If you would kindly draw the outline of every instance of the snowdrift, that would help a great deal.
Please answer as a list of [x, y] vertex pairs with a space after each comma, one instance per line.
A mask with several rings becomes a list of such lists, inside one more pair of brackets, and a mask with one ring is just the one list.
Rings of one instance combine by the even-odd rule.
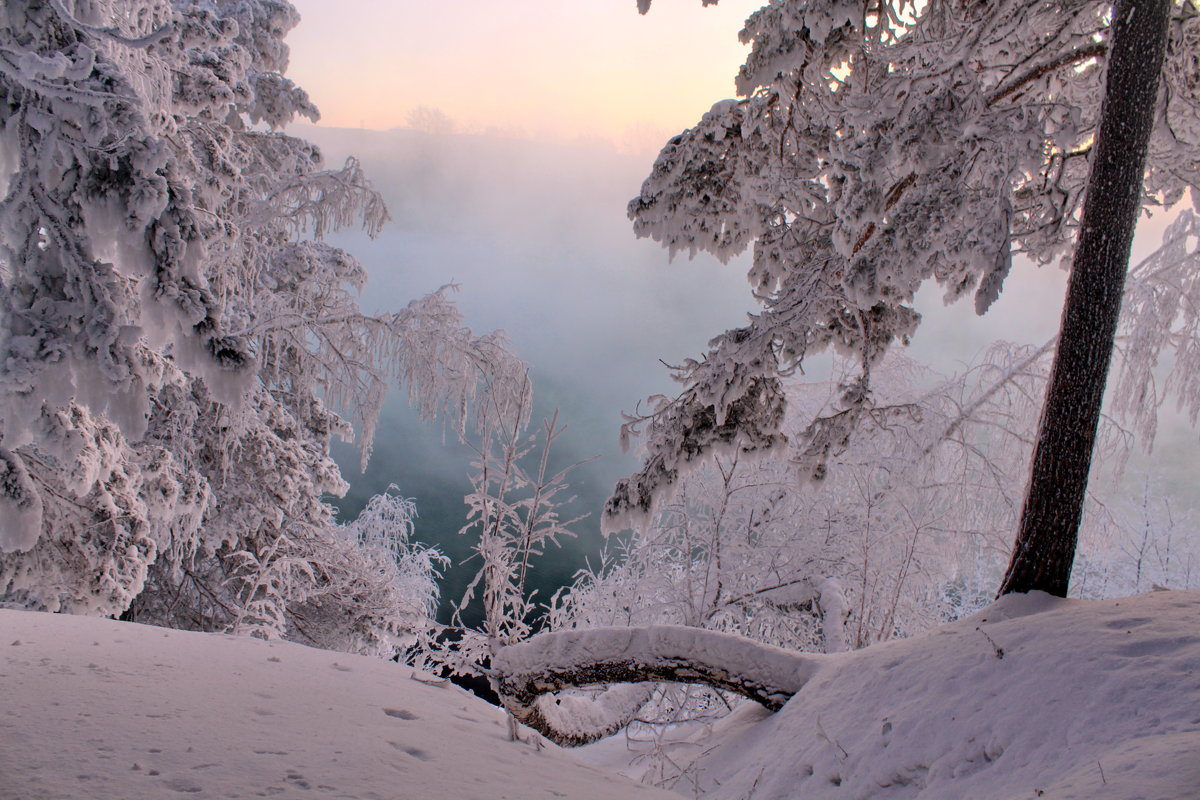
[[[690, 796], [696, 790], [711, 800], [840, 800], [1029, 800], [1195, 800], [1200, 797], [1200, 592], [1161, 592], [1107, 601], [1060, 600], [1041, 593], [1007, 596], [978, 614], [919, 636], [827, 658], [812, 679], [775, 715], [747, 703], [713, 730], [671, 750], [671, 760], [688, 766], [674, 788]], [[623, 742], [612, 740], [592, 746], [592, 763], [629, 762]]]
[[0, 800], [161, 800], [174, 797], [416, 800], [593, 798], [597, 800], [650, 800], [676, 796], [582, 764], [555, 747], [508, 742], [502, 712], [452, 685], [424, 683], [410, 669], [390, 662], [278, 642], [170, 630], [100, 619], [0, 609]]

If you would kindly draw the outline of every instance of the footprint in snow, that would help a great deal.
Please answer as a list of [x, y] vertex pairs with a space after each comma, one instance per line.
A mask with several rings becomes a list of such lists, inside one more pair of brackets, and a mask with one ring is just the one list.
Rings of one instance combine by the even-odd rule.
[[388, 740], [388, 743], [391, 747], [419, 760], [426, 761], [432, 760], [432, 757], [425, 751], [419, 748], [404, 745], [400, 743]]
[[420, 717], [409, 711], [401, 709], [384, 708], [383, 711], [387, 716], [405, 720], [416, 720]]
[[203, 788], [197, 784], [182, 778], [175, 778], [164, 781], [166, 787], [178, 793], [199, 793], [203, 792]]
[[298, 787], [306, 790], [311, 788], [311, 786], [301, 773], [299, 773], [289, 769], [286, 776], [286, 781]]

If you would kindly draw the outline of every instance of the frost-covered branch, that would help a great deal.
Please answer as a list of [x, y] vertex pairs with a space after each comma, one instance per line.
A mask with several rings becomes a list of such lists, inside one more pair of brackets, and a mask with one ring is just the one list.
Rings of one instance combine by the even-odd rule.
[[[482, 411], [483, 423], [476, 435], [466, 434], [463, 441], [474, 453], [471, 491], [464, 499], [467, 505], [467, 521], [458, 533], [478, 538], [472, 546], [480, 565], [455, 608], [453, 622], [460, 630], [463, 638], [445, 647], [432, 643], [425, 656], [459, 674], [478, 674], [495, 648], [525, 639], [534, 631], [534, 592], [529, 585], [530, 570], [548, 546], [557, 546], [561, 539], [575, 537], [571, 527], [583, 517], [564, 519], [561, 510], [576, 499], [568, 495], [570, 474], [582, 461], [554, 471], [550, 467], [553, 446], [567, 428], [559, 423], [557, 410], [533, 435], [526, 434], [532, 408], [526, 375], [526, 393], [519, 404], [510, 409], [493, 404]], [[462, 614], [476, 598], [482, 601], [483, 617], [480, 630], [471, 630], [462, 624]]]
[[84, 23], [79, 20], [65, 8], [61, 0], [50, 0], [50, 4], [63, 20], [72, 26], [90, 33], [107, 37], [118, 44], [126, 47], [137, 48], [145, 48], [164, 40], [169, 34], [170, 28], [165, 25], [145, 35], [133, 37], [124, 36], [116, 26], [101, 27]]

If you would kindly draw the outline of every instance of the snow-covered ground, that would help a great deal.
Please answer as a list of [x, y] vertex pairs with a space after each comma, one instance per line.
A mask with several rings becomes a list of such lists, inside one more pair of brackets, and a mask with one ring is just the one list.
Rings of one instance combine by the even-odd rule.
[[419, 681], [411, 669], [383, 660], [313, 649], [293, 644], [169, 630], [101, 619], [0, 610], [0, 799], [7, 800], [158, 800], [175, 797], [218, 798], [359, 798], [375, 800], [426, 800], [582, 798], [630, 800], [677, 797], [579, 763], [559, 748], [508, 742], [502, 712], [456, 687]]
[[[669, 757], [685, 771], [673, 785], [682, 794], [734, 800], [908, 800], [1197, 800], [1200, 796], [1200, 591], [1162, 592], [1105, 601], [1060, 600], [1041, 593], [1007, 596], [978, 614], [919, 636], [825, 658], [817, 673], [781, 711], [772, 715], [749, 703], [710, 730], [669, 748]], [[588, 747], [591, 762], [613, 766], [632, 755], [621, 736]], [[655, 762], [646, 756], [636, 763], [641, 770]]]
[[[1083, 800], [1195, 800], [1200, 797], [1200, 592], [1164, 592], [1101, 602], [1059, 600], [1040, 595], [1007, 597], [979, 614], [918, 637], [826, 658], [807, 685], [776, 715], [748, 704], [692, 742], [673, 746], [668, 755], [686, 772], [673, 786], [681, 794], [744, 800], [902, 800]], [[554, 748], [507, 742], [500, 712], [451, 685], [426, 683], [406, 668], [382, 661], [280, 643], [180, 632], [96, 619], [0, 610], [0, 797], [4, 800], [126, 800], [175, 797], [488, 798], [646, 798], [674, 796], [630, 783]], [[637, 755], [619, 735], [581, 754], [595, 765], [615, 765]]]

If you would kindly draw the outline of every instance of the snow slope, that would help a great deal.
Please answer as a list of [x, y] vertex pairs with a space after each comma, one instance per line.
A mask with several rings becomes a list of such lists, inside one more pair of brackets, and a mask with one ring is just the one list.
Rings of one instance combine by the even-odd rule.
[[508, 742], [501, 712], [452, 685], [420, 682], [410, 669], [389, 662], [283, 643], [168, 630], [101, 619], [0, 609], [0, 800], [137, 800], [141, 798], [370, 798], [380, 800], [595, 798], [629, 800], [678, 797], [581, 764], [558, 748]]
[[[1104, 601], [1061, 600], [1041, 593], [1007, 596], [978, 614], [913, 638], [826, 657], [811, 681], [775, 715], [747, 704], [711, 732], [670, 750], [671, 760], [688, 766], [674, 786], [683, 794], [698, 791], [709, 800], [841, 800], [1034, 800], [1195, 800], [1200, 797], [1200, 591], [1164, 592]], [[610, 764], [629, 755], [619, 739], [593, 745], [590, 761]]]
[[[682, 794], [734, 800], [1072, 800], [1197, 800], [1200, 796], [1200, 591], [1164, 592], [1100, 602], [1053, 599], [1045, 595], [1010, 596], [972, 617], [914, 638], [824, 658], [810, 682], [776, 715], [748, 703], [703, 736], [670, 750], [671, 760], [686, 772], [673, 786]], [[172, 797], [397, 798], [678, 798], [579, 764], [558, 748], [507, 743], [501, 713], [453, 686], [422, 683], [407, 667], [289, 644], [166, 630], [96, 619], [0, 610], [0, 800], [129, 800]], [[638, 757], [620, 735], [594, 746], [584, 755], [596, 764]]]

